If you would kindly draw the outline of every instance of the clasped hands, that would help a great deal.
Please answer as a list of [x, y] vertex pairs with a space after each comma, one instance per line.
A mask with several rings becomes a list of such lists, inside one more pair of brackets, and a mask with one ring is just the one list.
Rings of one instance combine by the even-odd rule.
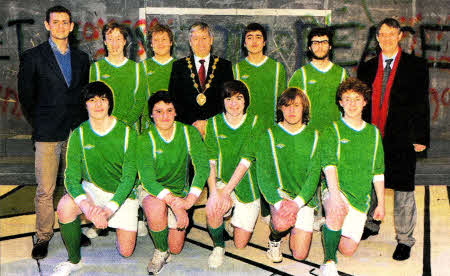
[[172, 210], [176, 217], [177, 223], [177, 229], [181, 231], [182, 231], [187, 228], [189, 224], [189, 220], [187, 212], [195, 203], [198, 197], [193, 194], [188, 194], [187, 198], [182, 198], [175, 196], [171, 194], [168, 194], [164, 199], [164, 201]]
[[108, 227], [108, 222], [109, 218], [113, 215], [113, 211], [107, 207], [101, 207], [91, 203], [87, 200], [85, 199], [80, 202], [79, 206], [81, 210], [85, 215], [87, 219], [93, 222], [95, 227], [99, 229], [104, 229]]

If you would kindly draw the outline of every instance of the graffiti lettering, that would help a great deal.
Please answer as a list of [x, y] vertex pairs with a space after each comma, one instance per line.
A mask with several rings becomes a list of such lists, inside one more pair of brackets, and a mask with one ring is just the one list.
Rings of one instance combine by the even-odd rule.
[[8, 27], [16, 25], [16, 32], [18, 44], [18, 53], [21, 54], [23, 50], [22, 24], [28, 24], [33, 25], [34, 23], [34, 19], [20, 19], [16, 20], [13, 20], [8, 22]]

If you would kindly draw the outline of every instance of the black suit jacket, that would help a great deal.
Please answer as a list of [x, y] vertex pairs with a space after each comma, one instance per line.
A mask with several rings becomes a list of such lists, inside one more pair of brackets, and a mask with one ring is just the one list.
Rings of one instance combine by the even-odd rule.
[[[233, 80], [232, 64], [227, 60], [220, 58], [214, 70], [213, 77], [209, 88], [205, 90], [206, 102], [202, 107], [197, 103], [196, 98], [199, 93], [195, 87], [191, 75], [191, 71], [188, 67], [188, 63], [186, 58], [182, 58], [174, 62], [172, 69], [169, 87], [169, 92], [175, 101], [175, 105], [177, 114], [177, 120], [186, 124], [191, 124], [198, 120], [205, 120], [221, 112], [222, 112], [223, 103], [221, 103], [220, 89], [225, 81]], [[209, 64], [205, 84], [210, 80], [213, 69], [214, 60], [216, 56], [210, 55]], [[195, 65], [194, 57], [190, 56], [192, 67], [192, 71], [195, 75], [195, 82], [200, 85], [199, 77]]]
[[20, 57], [20, 64], [18, 78], [18, 84], [19, 98], [23, 114], [32, 127], [32, 139], [36, 141], [47, 142], [63, 141], [67, 139], [71, 129], [77, 127], [86, 117], [85, 108], [81, 98], [81, 89], [89, 82], [89, 58], [87, 54], [79, 50], [70, 48], [72, 72], [72, 78], [70, 87], [67, 86], [62, 72], [54, 54], [48, 41], [24, 52]]
[[[414, 189], [414, 180], [416, 156], [413, 148], [413, 144], [421, 144], [429, 147], [430, 141], [430, 118], [428, 85], [429, 87], [429, 75], [427, 63], [424, 59], [402, 52], [390, 94], [388, 112], [383, 140], [383, 145], [385, 150], [386, 178], [386, 187], [407, 191]], [[377, 72], [379, 58], [378, 56], [370, 60], [359, 65], [357, 73], [359, 79], [366, 82], [371, 88]], [[364, 111], [363, 116], [364, 120], [371, 122], [372, 107], [369, 102]]]

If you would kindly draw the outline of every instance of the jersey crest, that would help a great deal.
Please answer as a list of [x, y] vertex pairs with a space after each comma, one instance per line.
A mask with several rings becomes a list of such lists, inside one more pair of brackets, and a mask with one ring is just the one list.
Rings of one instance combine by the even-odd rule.
[[246, 74], [246, 75], [241, 76], [241, 79], [248, 79], [249, 77], [250, 76]]
[[162, 154], [163, 152], [163, 150], [162, 149], [158, 149], [154, 152], [157, 154]]
[[89, 150], [95, 147], [94, 145], [88, 144], [84, 146], [84, 149]]
[[152, 75], [154, 72], [155, 71], [150, 71], [146, 74], [148, 75]]
[[308, 84], [314, 84], [318, 82], [315, 80], [310, 80], [309, 79]]
[[345, 144], [349, 142], [350, 142], [350, 140], [343, 138], [345, 139], [341, 139], [340, 142], [344, 144]]
[[285, 144], [278, 144], [275, 146], [279, 149], [281, 149], [285, 147]]
[[227, 135], [222, 134], [218, 135], [219, 140], [220, 139], [225, 139], [229, 137], [225, 136]]
[[111, 77], [110, 75], [106, 74], [105, 74], [100, 77], [103, 79], [107, 79]]

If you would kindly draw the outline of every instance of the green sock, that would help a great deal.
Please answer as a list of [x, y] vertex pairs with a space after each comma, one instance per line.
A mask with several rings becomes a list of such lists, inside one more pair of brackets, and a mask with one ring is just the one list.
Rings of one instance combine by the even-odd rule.
[[164, 230], [160, 231], [154, 231], [150, 229], [150, 233], [154, 242], [155, 246], [159, 251], [164, 252], [168, 251], [168, 234], [169, 230], [167, 226]]
[[325, 263], [330, 260], [332, 260], [336, 263], [337, 263], [337, 259], [336, 252], [337, 252], [341, 236], [342, 231], [340, 230], [336, 231], [332, 230], [330, 230], [326, 224], [325, 224], [322, 231], [323, 233], [323, 241], [325, 248], [325, 256], [324, 263]]
[[214, 247], [220, 247], [224, 248], [225, 247], [224, 236], [223, 238], [224, 228], [224, 223], [223, 223], [217, 228], [213, 228], [208, 225], [208, 229], [213, 241]]
[[81, 221], [78, 216], [74, 221], [68, 223], [62, 224], [64, 223], [59, 222], [61, 235], [65, 245], [68, 252], [69, 259], [68, 260], [72, 263], [76, 264], [80, 262], [81, 258], [80, 242], [81, 236]]

